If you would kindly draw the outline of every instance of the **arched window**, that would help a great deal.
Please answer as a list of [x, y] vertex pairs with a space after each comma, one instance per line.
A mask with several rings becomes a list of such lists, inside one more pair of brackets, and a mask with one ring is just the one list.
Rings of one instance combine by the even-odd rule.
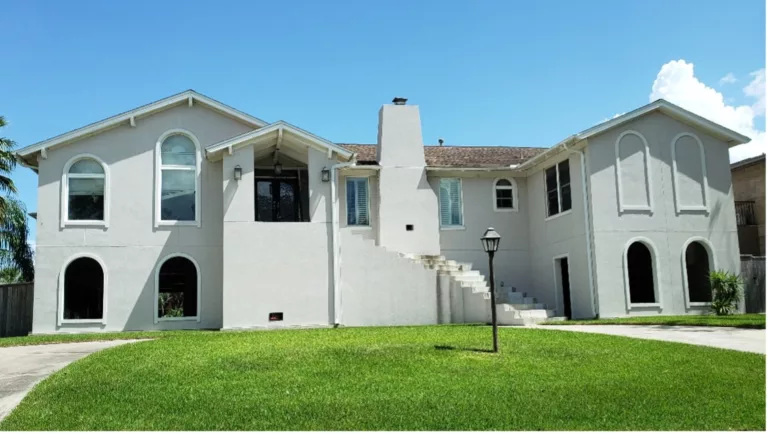
[[689, 305], [706, 304], [712, 302], [712, 292], [709, 277], [713, 264], [710, 250], [704, 241], [692, 240], [684, 248], [684, 281], [687, 293], [687, 300]]
[[156, 224], [200, 224], [200, 207], [199, 203], [200, 193], [200, 147], [198, 141], [191, 133], [181, 130], [173, 130], [164, 134], [157, 144], [158, 173], [156, 178], [160, 180], [156, 186]]
[[658, 282], [656, 274], [655, 251], [650, 241], [643, 239], [634, 239], [629, 242], [624, 255], [625, 289], [628, 304], [627, 308], [649, 306], [655, 306], [659, 304], [658, 295]]
[[506, 179], [502, 178], [495, 181], [493, 185], [494, 187], [494, 211], [510, 211], [517, 210], [517, 187], [516, 182], [512, 179]]
[[84, 225], [107, 225], [108, 206], [106, 201], [108, 181], [108, 172], [105, 164], [96, 157], [91, 155], [79, 155], [66, 163], [62, 181], [62, 228], [67, 224]]
[[105, 272], [100, 261], [93, 257], [87, 256], [80, 256], [65, 265], [60, 281], [60, 322], [103, 322], [105, 310]]
[[200, 277], [198, 265], [192, 258], [186, 255], [177, 254], [163, 260], [157, 270], [156, 275], [156, 300], [155, 321], [172, 320], [199, 320], [200, 300]]

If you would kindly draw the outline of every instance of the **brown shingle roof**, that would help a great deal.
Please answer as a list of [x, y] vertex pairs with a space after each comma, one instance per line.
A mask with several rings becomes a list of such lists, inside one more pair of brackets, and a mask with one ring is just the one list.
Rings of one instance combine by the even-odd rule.
[[[545, 151], [548, 148], [522, 147], [513, 147], [449, 146], [424, 146], [427, 166], [440, 167], [479, 168], [502, 167], [521, 164], [525, 161]], [[358, 162], [362, 164], [376, 164], [376, 145], [354, 144], [339, 144], [350, 151], [358, 154]]]

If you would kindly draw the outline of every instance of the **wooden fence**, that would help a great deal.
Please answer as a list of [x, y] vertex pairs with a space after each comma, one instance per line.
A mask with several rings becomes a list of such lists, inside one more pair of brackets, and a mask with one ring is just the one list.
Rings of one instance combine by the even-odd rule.
[[6, 284], [0, 285], [0, 337], [25, 336], [31, 331], [32, 327], [33, 302], [34, 298], [33, 283], [18, 283], [14, 284]]
[[744, 284], [744, 304], [746, 313], [765, 313], [766, 300], [765, 261], [765, 256], [741, 255], [741, 273]]

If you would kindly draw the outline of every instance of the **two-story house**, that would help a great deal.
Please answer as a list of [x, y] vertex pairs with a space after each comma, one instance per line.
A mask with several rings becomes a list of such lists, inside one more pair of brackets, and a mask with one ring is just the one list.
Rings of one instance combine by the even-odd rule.
[[739, 255], [728, 149], [750, 139], [662, 100], [571, 136], [550, 148], [423, 146], [419, 109], [400, 97], [380, 109], [378, 139], [375, 145], [334, 143], [283, 121], [269, 123], [190, 90], [18, 150], [18, 160], [39, 174], [33, 333], [192, 328], [239, 328], [281, 326], [386, 325], [488, 321], [487, 257], [478, 238], [491, 226], [504, 237], [495, 258], [500, 320], [502, 324], [525, 324], [554, 316], [579, 318], [702, 313], [712, 298], [706, 273], [715, 268], [739, 271]]

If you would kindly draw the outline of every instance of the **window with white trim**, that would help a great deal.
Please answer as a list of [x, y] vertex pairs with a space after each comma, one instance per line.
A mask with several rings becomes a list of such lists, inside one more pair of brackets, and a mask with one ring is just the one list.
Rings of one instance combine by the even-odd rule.
[[444, 228], [457, 227], [463, 227], [463, 215], [461, 181], [459, 178], [441, 178], [439, 185], [440, 219], [440, 226]]
[[197, 222], [199, 214], [198, 208], [200, 165], [199, 149], [196, 142], [187, 135], [179, 132], [170, 135], [164, 138], [158, 149], [159, 154], [159, 184], [158, 193], [159, 222]]
[[346, 182], [347, 226], [370, 226], [369, 205], [369, 200], [368, 177], [347, 177]]
[[65, 185], [66, 197], [64, 201], [65, 210], [64, 217], [65, 221], [80, 222], [105, 222], [105, 193], [106, 179], [105, 170], [101, 163], [91, 157], [84, 157], [75, 161], [68, 169], [65, 179]]
[[75, 259], [68, 264], [64, 270], [63, 283], [62, 319], [66, 321], [83, 322], [103, 319], [104, 311], [104, 271], [100, 263], [91, 257], [84, 256]]
[[547, 217], [556, 215], [571, 209], [571, 191], [569, 161], [565, 160], [558, 164], [548, 168], [544, 171], [545, 175], [545, 179], [547, 200]]
[[514, 180], [506, 179], [499, 179], [494, 184], [494, 209], [497, 211], [509, 211], [516, 210], [517, 202], [516, 185]]
[[161, 265], [157, 273], [156, 304], [156, 319], [161, 320], [195, 319], [199, 318], [200, 277], [197, 266], [192, 260], [185, 256], [177, 255], [166, 259]]

